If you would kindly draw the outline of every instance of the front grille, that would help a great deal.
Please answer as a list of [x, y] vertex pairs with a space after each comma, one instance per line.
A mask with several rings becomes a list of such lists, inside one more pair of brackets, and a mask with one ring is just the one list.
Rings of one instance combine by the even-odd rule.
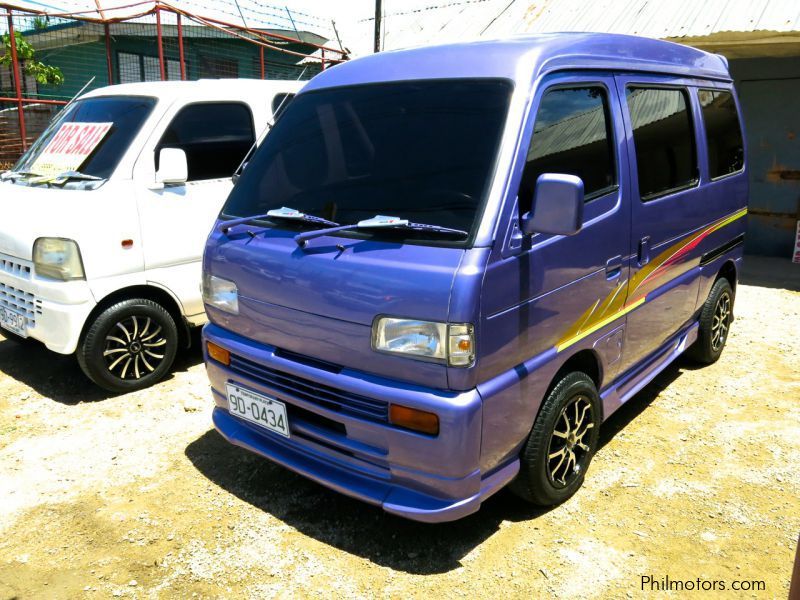
[[36, 317], [42, 313], [41, 300], [37, 299], [33, 294], [0, 282], [0, 305], [16, 312], [22, 314], [26, 317], [29, 327], [34, 327], [36, 322]]
[[273, 389], [278, 393], [287, 395], [289, 399], [296, 398], [330, 410], [364, 419], [380, 422], [388, 422], [388, 406], [386, 402], [354, 394], [298, 377], [288, 373], [267, 367], [235, 355], [231, 355], [230, 362], [230, 367], [233, 371], [257, 381]]
[[31, 275], [31, 265], [28, 263], [16, 258], [4, 254], [0, 254], [0, 271], [7, 273], [11, 275], [25, 279], [30, 279]]

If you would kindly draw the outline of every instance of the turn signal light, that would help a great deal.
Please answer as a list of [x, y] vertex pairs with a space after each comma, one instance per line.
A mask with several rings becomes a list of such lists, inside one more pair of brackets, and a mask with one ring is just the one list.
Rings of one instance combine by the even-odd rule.
[[439, 420], [436, 414], [408, 407], [392, 404], [389, 412], [390, 422], [394, 425], [415, 431], [431, 435], [438, 435], [439, 431]]
[[230, 363], [230, 352], [214, 343], [209, 341], [207, 344], [207, 349], [209, 357], [218, 362], [229, 367]]

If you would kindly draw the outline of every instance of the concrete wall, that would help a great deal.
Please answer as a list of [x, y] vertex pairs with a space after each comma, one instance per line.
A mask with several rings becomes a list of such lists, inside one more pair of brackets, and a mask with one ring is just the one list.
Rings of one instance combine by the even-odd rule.
[[730, 67], [740, 98], [745, 123], [751, 188], [749, 208], [746, 250], [752, 254], [789, 257], [792, 253], [796, 224], [800, 216], [800, 56], [783, 58], [756, 58], [730, 60]]

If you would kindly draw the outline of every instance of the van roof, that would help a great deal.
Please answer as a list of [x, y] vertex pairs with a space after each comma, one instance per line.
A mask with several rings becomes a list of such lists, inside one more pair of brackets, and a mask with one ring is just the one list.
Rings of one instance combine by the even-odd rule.
[[216, 99], [223, 97], [230, 97], [234, 99], [242, 99], [250, 95], [262, 96], [282, 92], [298, 92], [306, 82], [302, 81], [280, 80], [234, 79], [202, 79], [197, 81], [162, 81], [129, 83], [113, 85], [95, 89], [86, 93], [81, 97], [93, 97], [115, 95], [149, 96], [161, 99], [174, 99], [180, 97], [188, 97], [193, 100]]
[[382, 52], [337, 65], [316, 76], [305, 89], [309, 90], [327, 87], [373, 82], [421, 79], [494, 77], [505, 78], [529, 85], [532, 79], [548, 72], [570, 69], [592, 69], [653, 72], [727, 81], [731, 80], [724, 57], [679, 44], [631, 35], [596, 33], [552, 33], [532, 35], [528, 34], [493, 40], [481, 40]]

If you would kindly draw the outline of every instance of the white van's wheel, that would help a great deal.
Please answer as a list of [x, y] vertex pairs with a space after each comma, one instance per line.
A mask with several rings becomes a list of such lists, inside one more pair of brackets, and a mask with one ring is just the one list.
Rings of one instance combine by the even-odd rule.
[[580, 372], [572, 372], [562, 378], [547, 396], [520, 456], [520, 470], [517, 477], [509, 486], [512, 491], [529, 502], [542, 506], [551, 506], [565, 501], [581, 487], [587, 470], [598, 444], [601, 409], [600, 399], [594, 384], [588, 376]]
[[127, 392], [146, 388], [163, 378], [171, 368], [178, 348], [178, 331], [174, 319], [164, 307], [152, 301], [144, 299], [132, 299], [119, 302], [103, 311], [89, 327], [82, 339], [76, 354], [80, 365], [85, 374], [100, 387], [113, 392]]

